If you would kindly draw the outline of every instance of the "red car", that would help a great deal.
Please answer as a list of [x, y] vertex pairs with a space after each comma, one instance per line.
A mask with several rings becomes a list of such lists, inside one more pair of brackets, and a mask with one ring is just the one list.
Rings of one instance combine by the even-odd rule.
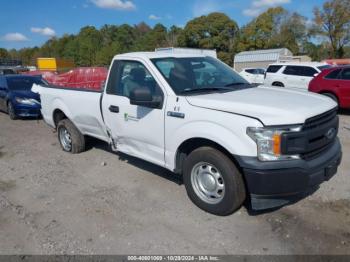
[[324, 70], [313, 79], [309, 84], [309, 91], [314, 92], [328, 96], [337, 102], [340, 108], [350, 108], [350, 65], [345, 67], [335, 67], [329, 68]]

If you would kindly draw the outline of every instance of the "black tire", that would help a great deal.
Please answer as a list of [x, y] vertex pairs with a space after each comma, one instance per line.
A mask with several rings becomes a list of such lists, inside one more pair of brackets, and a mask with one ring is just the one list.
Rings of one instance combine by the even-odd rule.
[[[245, 185], [241, 174], [230, 158], [218, 150], [211, 147], [202, 147], [191, 152], [185, 161], [184, 165], [183, 180], [189, 197], [196, 206], [212, 214], [223, 216], [231, 214], [239, 208], [241, 207], [246, 197]], [[223, 179], [225, 188], [224, 194], [219, 203], [210, 203], [203, 201], [194, 188], [195, 186], [191, 180], [192, 172], [198, 164], [203, 163], [204, 162], [213, 165], [218, 171]]]
[[331, 93], [321, 93], [324, 95], [330, 98], [337, 103], [338, 107], [339, 105], [339, 101], [336, 95], [335, 95]]
[[12, 103], [10, 102], [8, 102], [7, 109], [8, 114], [11, 120], [16, 120], [18, 118], [16, 114]]
[[[81, 134], [81, 133], [69, 119], [63, 119], [58, 123], [57, 128], [58, 139], [63, 150], [67, 152], [69, 152], [73, 154], [77, 154], [82, 152], [85, 151], [85, 138], [83, 134]], [[71, 144], [70, 148], [65, 147], [63, 142], [61, 138], [60, 137], [61, 132], [65, 132], [63, 131], [67, 131], [70, 137], [71, 143], [69, 144]]]
[[271, 85], [273, 86], [282, 87], [284, 87], [284, 84], [280, 82], [275, 82]]

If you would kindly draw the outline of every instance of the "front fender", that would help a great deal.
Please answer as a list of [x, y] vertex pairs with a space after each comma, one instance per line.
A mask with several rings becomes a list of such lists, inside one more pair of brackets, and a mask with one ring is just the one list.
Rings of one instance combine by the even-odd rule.
[[240, 127], [233, 130], [223, 125], [221, 125], [216, 122], [210, 122], [202, 120], [200, 121], [193, 121], [180, 126], [178, 129], [173, 130], [171, 137], [168, 141], [165, 153], [167, 169], [175, 169], [176, 155], [179, 148], [184, 142], [190, 139], [199, 138], [206, 139], [220, 145], [233, 155], [256, 156], [257, 152], [256, 144], [254, 142], [246, 133], [245, 127]]

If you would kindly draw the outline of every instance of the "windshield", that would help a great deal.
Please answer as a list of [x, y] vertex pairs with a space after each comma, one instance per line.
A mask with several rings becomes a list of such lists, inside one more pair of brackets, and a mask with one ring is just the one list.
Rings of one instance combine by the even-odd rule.
[[37, 77], [11, 77], [7, 79], [8, 86], [10, 90], [23, 91], [30, 91], [34, 83], [37, 84], [44, 84], [45, 86], [45, 83], [41, 78]]
[[167, 81], [177, 95], [200, 92], [225, 91], [242, 90], [240, 89], [250, 87], [249, 83], [231, 68], [218, 60], [211, 57], [196, 57], [176, 58], [170, 57], [168, 58], [163, 58], [151, 59], [151, 60]]

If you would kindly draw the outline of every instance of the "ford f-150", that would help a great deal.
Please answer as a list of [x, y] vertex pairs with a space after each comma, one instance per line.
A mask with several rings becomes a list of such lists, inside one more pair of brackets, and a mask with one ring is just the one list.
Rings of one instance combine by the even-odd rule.
[[298, 200], [315, 191], [321, 183], [331, 178], [336, 172], [341, 160], [341, 146], [337, 136], [338, 126], [337, 105], [329, 97], [283, 88], [251, 85], [228, 66], [214, 58], [196, 54], [181, 54], [161, 52], [141, 52], [116, 55], [112, 61], [104, 90], [100, 92], [41, 85], [34, 85], [32, 90], [40, 94], [41, 98], [43, 118], [49, 125], [57, 130], [58, 138], [63, 150], [72, 153], [79, 153], [85, 150], [85, 136], [91, 136], [109, 143], [113, 149], [148, 161], [182, 175], [183, 180], [189, 197], [197, 206], [208, 212], [219, 215], [228, 215], [237, 210], [246, 200], [254, 210], [280, 207]]

